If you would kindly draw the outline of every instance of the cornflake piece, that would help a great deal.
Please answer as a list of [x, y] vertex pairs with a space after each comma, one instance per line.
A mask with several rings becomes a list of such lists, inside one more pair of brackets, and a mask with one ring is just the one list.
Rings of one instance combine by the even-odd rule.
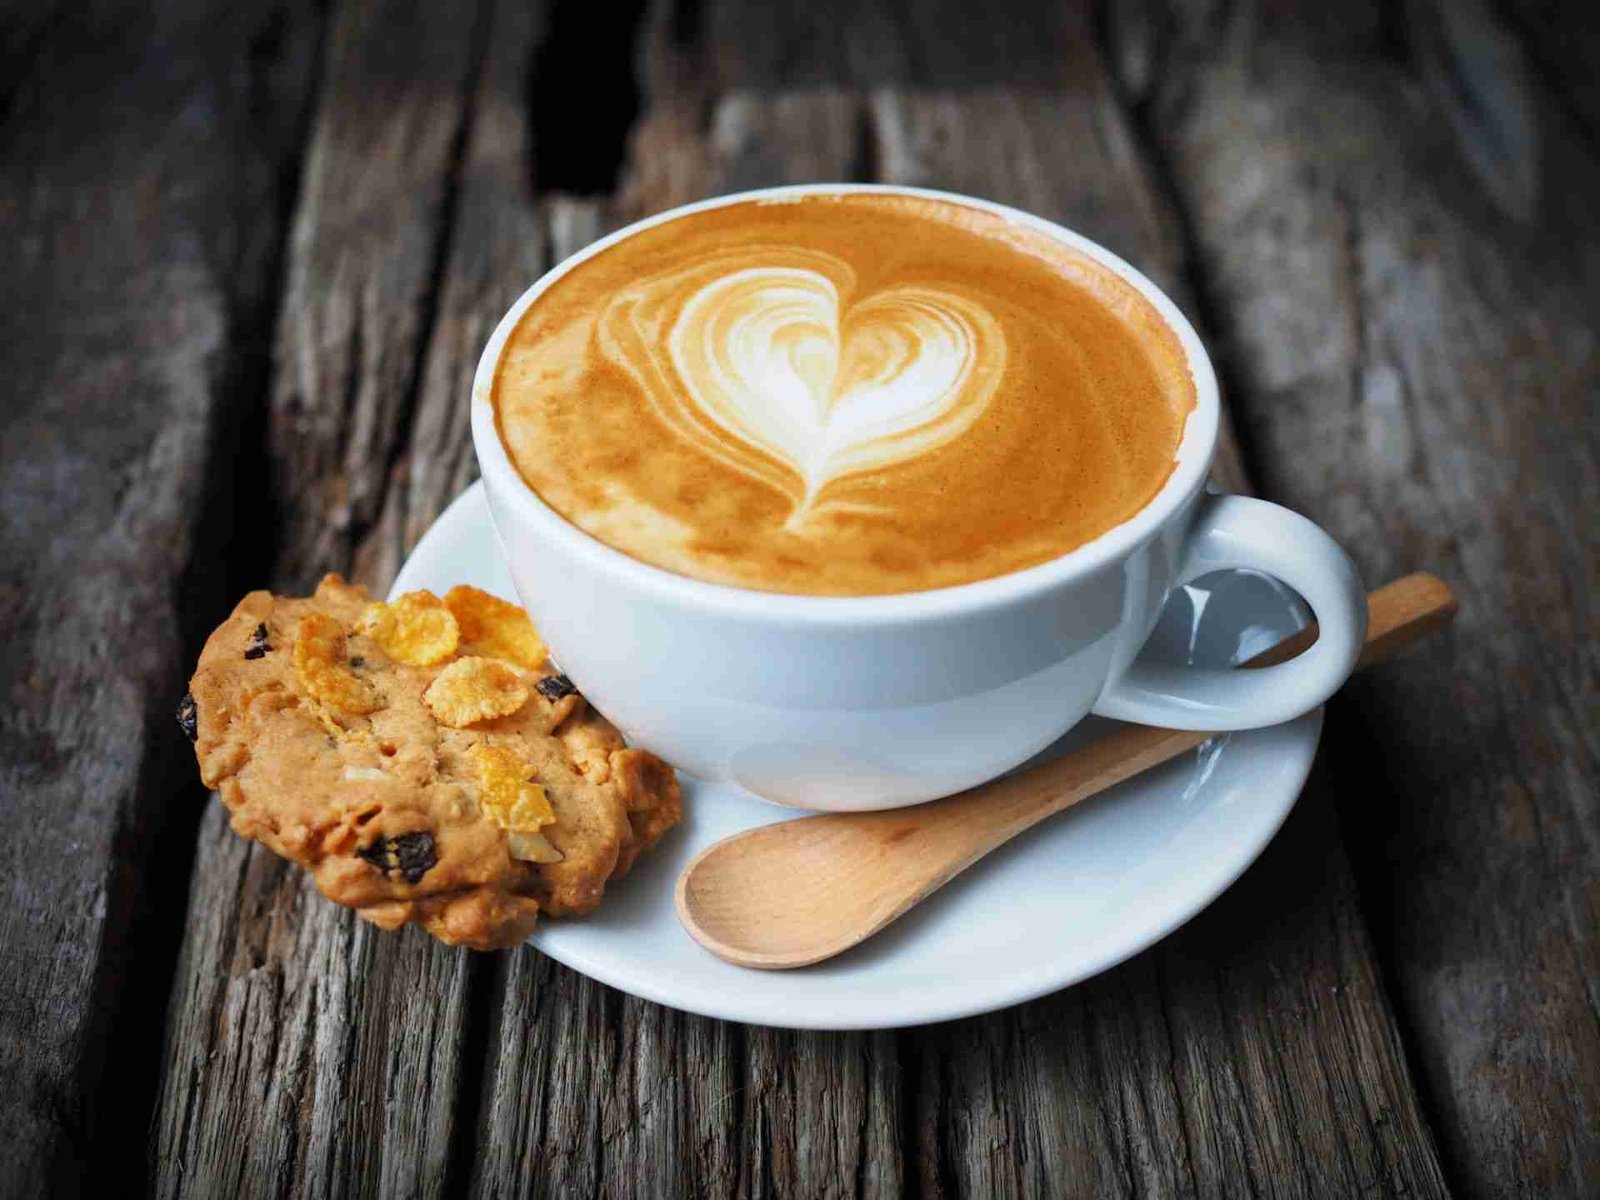
[[513, 669], [491, 658], [468, 656], [452, 662], [442, 669], [424, 693], [424, 701], [439, 723], [455, 728], [466, 728], [478, 722], [515, 713], [527, 702], [531, 690]]
[[468, 752], [478, 778], [480, 806], [500, 828], [507, 832], [508, 849], [513, 857], [526, 861], [549, 863], [561, 861], [562, 856], [539, 831], [555, 821], [555, 815], [544, 787], [531, 779], [531, 768], [512, 752], [500, 746], [479, 743]]
[[297, 632], [293, 655], [295, 670], [302, 685], [316, 701], [342, 711], [355, 714], [369, 713], [381, 707], [382, 701], [376, 689], [368, 682], [356, 676], [345, 664], [345, 631], [337, 621], [324, 613], [313, 612], [303, 619]]
[[450, 589], [444, 601], [459, 623], [463, 653], [505, 659], [530, 670], [538, 669], [547, 659], [547, 649], [524, 610], [475, 587], [459, 585]]
[[374, 640], [392, 659], [414, 666], [427, 666], [442, 662], [456, 652], [460, 636], [457, 618], [435, 594], [425, 590], [404, 593], [391, 602], [369, 604], [360, 617], [357, 630]]

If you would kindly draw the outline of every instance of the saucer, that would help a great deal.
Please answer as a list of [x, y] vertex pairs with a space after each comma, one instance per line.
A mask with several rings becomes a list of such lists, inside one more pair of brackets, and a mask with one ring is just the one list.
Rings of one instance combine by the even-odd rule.
[[[1043, 823], [984, 859], [875, 938], [826, 963], [793, 971], [765, 972], [731, 966], [702, 949], [681, 927], [673, 910], [673, 886], [682, 867], [710, 844], [741, 830], [799, 815], [730, 786], [683, 777], [685, 820], [609, 889], [597, 913], [577, 921], [544, 920], [530, 942], [561, 963], [613, 987], [658, 1003], [707, 1016], [780, 1027], [823, 1029], [885, 1028], [948, 1020], [1019, 1003], [1083, 980], [1140, 952], [1199, 912], [1249, 867], [1281, 825], [1305, 783], [1323, 720], [1319, 710], [1282, 726], [1216, 737], [1185, 757], [1152, 770]], [[1305, 623], [1305, 612], [1293, 595], [1265, 577], [1238, 572], [1209, 577], [1175, 594], [1145, 652], [1213, 667], [1246, 659]], [[479, 482], [450, 505], [417, 546], [395, 580], [394, 593], [425, 588], [440, 594], [462, 582], [516, 600]], [[1113, 723], [1090, 718], [1044, 754], [1055, 754], [1103, 736]]]

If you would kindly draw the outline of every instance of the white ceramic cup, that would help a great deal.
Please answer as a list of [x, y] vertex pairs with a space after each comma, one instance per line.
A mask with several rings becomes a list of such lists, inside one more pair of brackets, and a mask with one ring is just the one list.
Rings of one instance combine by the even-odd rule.
[[[1219, 399], [1212, 365], [1188, 321], [1154, 285], [1120, 258], [1065, 228], [1002, 205], [927, 190], [856, 185], [806, 185], [731, 195], [669, 211], [618, 231], [552, 269], [517, 300], [487, 343], [472, 387], [472, 431], [492, 516], [520, 597], [568, 677], [632, 740], [696, 776], [736, 783], [767, 799], [811, 809], [862, 810], [918, 803], [984, 782], [1032, 756], [1091, 712], [1128, 721], [1192, 729], [1229, 730], [1283, 723], [1323, 703], [1351, 673], [1365, 634], [1365, 593], [1350, 559], [1323, 530], [1294, 512], [1260, 500], [1207, 493], [1203, 483], [1219, 436]], [[751, 199], [849, 192], [910, 193], [981, 208], [1046, 233], [1112, 269], [1154, 304], [1183, 344], [1199, 399], [1186, 424], [1173, 473], [1158, 494], [1131, 518], [1069, 554], [1009, 575], [932, 591], [858, 597], [782, 595], [703, 582], [647, 565], [589, 536], [551, 510], [519, 476], [497, 433], [490, 397], [496, 364], [511, 330], [548, 287], [576, 264], [643, 229], [701, 210]], [[1291, 662], [1248, 672], [1163, 668], [1135, 661], [1173, 587], [1225, 567], [1255, 569], [1278, 578], [1305, 598], [1320, 624], [1316, 644]]]

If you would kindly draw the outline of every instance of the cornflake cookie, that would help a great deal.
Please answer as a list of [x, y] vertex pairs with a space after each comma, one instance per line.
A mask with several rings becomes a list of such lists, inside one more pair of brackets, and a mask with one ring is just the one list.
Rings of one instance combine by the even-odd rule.
[[252, 592], [209, 638], [178, 714], [180, 725], [194, 743], [202, 777], [230, 810], [233, 830], [308, 868], [322, 893], [386, 930], [414, 921], [445, 943], [490, 950], [525, 940], [541, 910], [557, 916], [580, 916], [598, 905], [608, 880], [618, 877], [681, 816], [679, 785], [672, 768], [648, 752], [626, 747], [621, 735], [546, 663], [544, 645], [521, 609], [471, 587], [455, 587], [442, 599], [424, 591], [375, 604], [364, 590], [329, 574], [308, 600]]

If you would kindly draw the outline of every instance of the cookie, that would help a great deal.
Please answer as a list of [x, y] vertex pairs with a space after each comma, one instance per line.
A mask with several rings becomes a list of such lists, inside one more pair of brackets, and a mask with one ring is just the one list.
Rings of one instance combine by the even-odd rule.
[[320, 892], [386, 930], [414, 922], [444, 942], [488, 950], [525, 940], [541, 911], [556, 916], [581, 916], [599, 904], [608, 881], [620, 875], [681, 816], [679, 785], [669, 765], [633, 747], [545, 660], [544, 646], [521, 610], [473, 588], [455, 588], [443, 600], [423, 591], [375, 605], [364, 590], [330, 574], [309, 599], [250, 593], [207, 641], [178, 718], [194, 744], [202, 778], [230, 811], [233, 830], [308, 868]]

